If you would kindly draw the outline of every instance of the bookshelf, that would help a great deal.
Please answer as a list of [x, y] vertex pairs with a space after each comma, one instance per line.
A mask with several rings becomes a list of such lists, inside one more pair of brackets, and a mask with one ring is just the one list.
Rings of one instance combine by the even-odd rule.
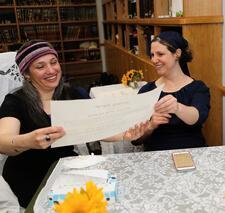
[[[103, 0], [102, 4], [105, 45], [107, 71], [116, 74], [120, 77], [128, 70], [132, 68], [143, 70], [146, 82], [153, 80], [158, 77], [152, 65], [149, 57], [150, 49], [150, 39], [162, 31], [171, 30], [180, 32], [189, 42], [193, 52], [194, 60], [188, 65], [193, 78], [202, 80], [209, 86], [211, 95], [211, 108], [210, 113], [204, 128], [204, 132], [208, 145], [222, 145], [222, 120], [223, 116], [222, 111], [222, 96], [221, 88], [218, 86], [222, 84], [222, 33], [223, 25], [222, 0], [127, 0]], [[180, 17], [172, 17], [174, 14], [181, 15]], [[182, 12], [179, 11], [182, 5]]]
[[64, 75], [69, 78], [80, 76], [96, 75], [102, 73], [102, 64], [99, 45], [99, 41], [97, 21], [96, 6], [95, 0], [13, 0], [0, 0], [0, 51], [16, 51], [25, 41], [33, 39], [43, 39], [51, 42], [58, 52]]

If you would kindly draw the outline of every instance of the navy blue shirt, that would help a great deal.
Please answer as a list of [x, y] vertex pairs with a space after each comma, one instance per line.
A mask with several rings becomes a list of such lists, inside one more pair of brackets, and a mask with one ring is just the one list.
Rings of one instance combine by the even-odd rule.
[[[153, 133], [144, 139], [144, 147], [146, 151], [160, 150], [177, 149], [187, 148], [200, 147], [206, 146], [206, 143], [202, 133], [202, 125], [207, 119], [210, 108], [210, 96], [209, 89], [202, 81], [194, 80], [189, 84], [185, 86], [178, 91], [170, 93], [164, 92], [162, 91], [160, 95], [160, 99], [165, 96], [170, 94], [177, 98], [178, 102], [188, 106], [192, 106], [196, 108], [199, 112], [199, 118], [197, 122], [193, 125], [189, 125], [185, 123], [174, 114], [170, 114], [173, 116], [170, 119], [168, 124], [163, 124], [153, 131]], [[156, 88], [155, 81], [146, 84], [140, 89], [139, 93], [142, 93], [150, 91]]]

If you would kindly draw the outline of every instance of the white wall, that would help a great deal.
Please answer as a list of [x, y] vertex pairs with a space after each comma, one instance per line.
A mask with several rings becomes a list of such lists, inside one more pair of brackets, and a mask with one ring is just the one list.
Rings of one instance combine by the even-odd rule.
[[100, 45], [104, 43], [104, 31], [102, 21], [103, 23], [103, 17], [102, 4], [102, 0], [96, 0], [97, 14], [98, 22], [99, 38], [100, 46], [100, 50], [102, 61], [102, 68], [103, 72], [106, 72], [107, 71], [106, 68], [105, 51], [105, 50], [104, 46]]

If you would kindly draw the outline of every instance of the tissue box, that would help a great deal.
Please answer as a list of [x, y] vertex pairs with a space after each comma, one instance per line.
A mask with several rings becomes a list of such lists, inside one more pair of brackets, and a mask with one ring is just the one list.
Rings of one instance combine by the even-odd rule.
[[[97, 186], [103, 188], [104, 195], [106, 200], [109, 202], [115, 202], [117, 195], [117, 178], [114, 176], [110, 175], [105, 182], [105, 183], [101, 181], [99, 184], [98, 181], [94, 181]], [[67, 191], [68, 192], [73, 190], [66, 191], [68, 188], [66, 185], [65, 190], [52, 190], [51, 190], [48, 196], [48, 201], [49, 207], [53, 206], [54, 204], [62, 201], [65, 199]], [[80, 188], [80, 186], [77, 186], [76, 184], [72, 187]], [[57, 193], [60, 192], [61, 191], [61, 193]], [[63, 192], [64, 191], [66, 192]]]
[[110, 176], [107, 181], [106, 187], [104, 188], [103, 186], [103, 190], [105, 198], [108, 201], [114, 201], [116, 200], [117, 192], [117, 180], [115, 176]]

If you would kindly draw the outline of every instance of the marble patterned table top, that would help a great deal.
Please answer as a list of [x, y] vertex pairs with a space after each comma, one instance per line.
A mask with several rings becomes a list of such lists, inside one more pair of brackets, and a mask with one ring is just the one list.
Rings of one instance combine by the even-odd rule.
[[116, 202], [108, 206], [109, 212], [122, 213], [162, 213], [167, 212], [176, 213], [211, 212], [219, 213], [225, 212], [225, 201], [224, 197], [225, 193], [225, 146], [220, 146], [216, 147], [211, 147], [190, 149], [186, 149], [192, 154], [196, 169], [191, 171], [183, 172], [177, 172], [173, 163], [171, 153], [180, 150], [176, 150], [149, 152], [142, 152], [105, 155], [107, 160], [89, 168], [105, 169], [116, 175], [118, 180], [118, 197]]

